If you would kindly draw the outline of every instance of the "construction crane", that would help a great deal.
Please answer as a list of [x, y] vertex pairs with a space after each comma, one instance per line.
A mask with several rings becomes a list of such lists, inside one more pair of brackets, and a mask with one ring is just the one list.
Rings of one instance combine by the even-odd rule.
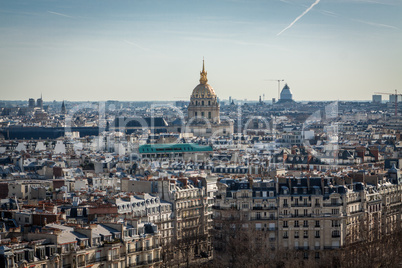
[[280, 82], [285, 80], [283, 79], [268, 79], [264, 81], [274, 81], [278, 82], [278, 101], [280, 97]]
[[379, 92], [375, 92], [375, 94], [388, 95], [394, 95], [395, 97], [395, 116], [397, 116], [398, 110], [398, 96], [402, 96], [402, 94], [398, 94], [397, 90], [395, 88], [395, 93], [389, 93]]

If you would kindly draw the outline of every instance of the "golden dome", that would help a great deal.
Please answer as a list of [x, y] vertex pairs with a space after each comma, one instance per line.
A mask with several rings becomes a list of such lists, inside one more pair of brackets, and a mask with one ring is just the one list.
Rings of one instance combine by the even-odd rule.
[[216, 98], [216, 94], [213, 88], [208, 84], [207, 73], [205, 70], [204, 63], [204, 59], [203, 61], [203, 67], [201, 72], [200, 73], [200, 84], [195, 87], [192, 93], [191, 98]]
[[213, 88], [208, 84], [199, 84], [199, 85], [195, 87], [192, 93], [192, 98], [211, 98], [216, 97], [216, 94]]

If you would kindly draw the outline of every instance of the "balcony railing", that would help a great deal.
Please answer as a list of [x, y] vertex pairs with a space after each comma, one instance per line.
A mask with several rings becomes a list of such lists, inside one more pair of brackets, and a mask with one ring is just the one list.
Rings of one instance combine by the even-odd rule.
[[295, 207], [311, 207], [311, 203], [306, 204], [302, 203], [303, 204], [297, 203], [299, 204], [293, 204], [290, 206]]
[[327, 204], [324, 204], [324, 207], [335, 207], [342, 206], [342, 203], [331, 203]]
[[324, 249], [337, 249], [341, 247], [338, 246], [324, 246]]

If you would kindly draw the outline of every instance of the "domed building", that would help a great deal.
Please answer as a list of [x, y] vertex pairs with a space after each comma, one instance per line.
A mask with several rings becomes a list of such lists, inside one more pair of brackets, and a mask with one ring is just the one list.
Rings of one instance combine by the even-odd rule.
[[212, 86], [208, 84], [207, 73], [205, 70], [204, 60], [203, 62], [203, 67], [200, 73], [200, 84], [195, 87], [190, 98], [190, 103], [188, 109], [188, 113], [189, 121], [207, 121], [215, 123], [220, 123], [220, 117], [219, 115], [220, 109], [217, 96]]
[[293, 102], [292, 94], [288, 85], [286, 83], [282, 90], [280, 94], [280, 97], [279, 102]]
[[208, 84], [207, 73], [205, 70], [204, 60], [202, 70], [200, 73], [200, 84], [195, 87], [192, 92], [188, 109], [188, 122], [189, 132], [199, 136], [224, 135], [229, 135], [233, 133], [233, 123], [229, 121], [220, 122], [220, 108], [217, 95], [211, 85]]

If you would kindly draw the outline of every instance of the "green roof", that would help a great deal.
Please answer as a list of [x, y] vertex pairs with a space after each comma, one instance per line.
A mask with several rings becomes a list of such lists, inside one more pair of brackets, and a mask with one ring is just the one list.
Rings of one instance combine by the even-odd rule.
[[139, 153], [157, 153], [176, 152], [212, 152], [213, 150], [211, 146], [207, 146], [195, 144], [193, 143], [173, 143], [171, 144], [151, 144], [143, 145], [139, 146]]

